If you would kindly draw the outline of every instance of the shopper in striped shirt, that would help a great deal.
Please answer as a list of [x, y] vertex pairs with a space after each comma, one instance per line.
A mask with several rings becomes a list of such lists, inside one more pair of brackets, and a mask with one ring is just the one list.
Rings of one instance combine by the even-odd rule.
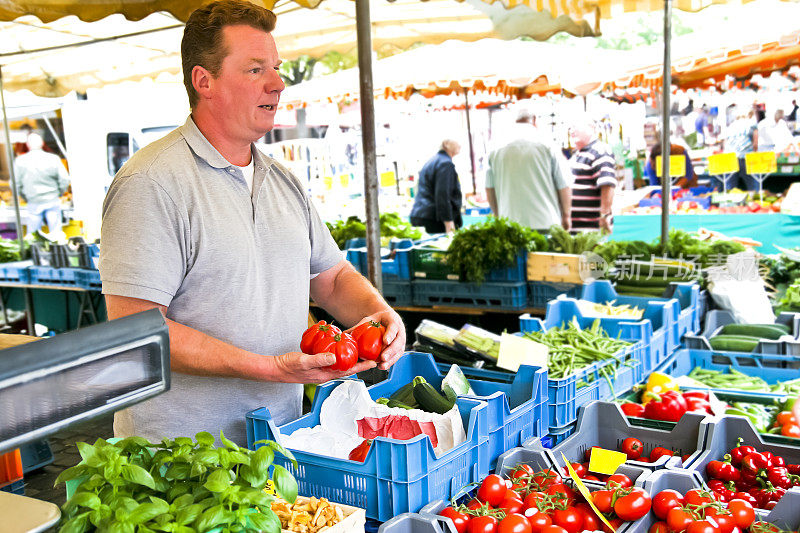
[[572, 231], [581, 231], [602, 229], [610, 233], [613, 229], [612, 204], [617, 182], [614, 156], [608, 146], [598, 139], [592, 124], [588, 122], [582, 122], [573, 127], [571, 134], [573, 142], [577, 150], [570, 161], [574, 180], [572, 188]]

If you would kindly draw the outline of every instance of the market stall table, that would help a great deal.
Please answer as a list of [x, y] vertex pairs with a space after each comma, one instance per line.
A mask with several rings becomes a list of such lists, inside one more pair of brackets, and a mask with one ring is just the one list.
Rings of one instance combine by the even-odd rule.
[[[28, 333], [32, 335], [35, 331], [36, 315], [33, 291], [38, 290], [50, 292], [55, 290], [61, 292], [65, 295], [64, 308], [64, 315], [66, 323], [65, 331], [71, 329], [70, 324], [70, 295], [74, 295], [78, 301], [78, 318], [75, 330], [85, 325], [98, 323], [104, 320], [98, 318], [103, 302], [103, 298], [100, 290], [89, 290], [79, 287], [64, 285], [24, 284], [9, 282], [0, 282], [0, 312], [5, 316], [9, 301], [12, 296], [13, 289], [21, 289], [24, 297], [24, 303], [26, 311]], [[51, 327], [47, 329], [55, 329]]]

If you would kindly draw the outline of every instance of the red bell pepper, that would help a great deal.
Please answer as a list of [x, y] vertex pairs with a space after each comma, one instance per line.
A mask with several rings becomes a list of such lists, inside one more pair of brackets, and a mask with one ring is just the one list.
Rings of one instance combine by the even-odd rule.
[[378, 322], [372, 321], [367, 321], [354, 328], [351, 334], [355, 341], [358, 347], [358, 353], [360, 358], [366, 360], [378, 361], [382, 352], [384, 347], [383, 338], [385, 334], [386, 328]]
[[645, 411], [645, 407], [639, 403], [626, 402], [620, 406], [625, 415], [631, 417], [642, 417]]
[[644, 417], [651, 419], [675, 422], [679, 421], [682, 416], [686, 411], [686, 401], [677, 393], [669, 391], [659, 395], [648, 393], [652, 399], [645, 406]]
[[770, 502], [777, 502], [785, 495], [786, 489], [778, 487], [774, 487], [768, 480], [764, 489], [759, 489], [755, 495], [755, 497], [758, 503], [758, 507], [763, 508], [767, 508], [767, 504]]
[[314, 345], [321, 339], [327, 337], [332, 337], [341, 332], [337, 327], [324, 321], [319, 321], [319, 322], [310, 327], [303, 333], [300, 345], [300, 348], [303, 353], [310, 354], [319, 353], [313, 351]]
[[792, 475], [785, 466], [776, 466], [774, 467], [769, 467], [766, 471], [768, 481], [777, 488], [781, 488], [788, 489], [800, 482], [800, 476]]

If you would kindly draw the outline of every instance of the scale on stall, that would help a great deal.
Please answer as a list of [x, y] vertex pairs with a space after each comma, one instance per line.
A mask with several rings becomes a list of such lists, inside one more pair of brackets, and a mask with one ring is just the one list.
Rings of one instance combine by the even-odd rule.
[[[75, 424], [119, 410], [169, 390], [170, 372], [168, 328], [160, 311], [156, 309], [0, 351], [0, 454], [13, 449], [25, 443], [41, 439]], [[31, 532], [42, 531], [54, 525], [60, 517], [60, 510], [55, 504], [0, 491], [0, 514], [3, 518], [3, 532]]]

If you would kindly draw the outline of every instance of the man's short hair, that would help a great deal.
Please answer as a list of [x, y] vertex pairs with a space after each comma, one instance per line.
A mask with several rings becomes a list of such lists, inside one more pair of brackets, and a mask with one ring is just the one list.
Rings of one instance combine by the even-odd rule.
[[191, 109], [197, 104], [199, 97], [192, 83], [192, 71], [195, 66], [201, 66], [210, 72], [213, 77], [218, 76], [224, 59], [228, 53], [224, 43], [222, 30], [225, 26], [246, 25], [269, 33], [275, 29], [276, 15], [271, 11], [243, 0], [219, 0], [199, 8], [192, 13], [186, 23], [181, 44], [181, 54], [183, 75]]
[[440, 150], [450, 151], [456, 146], [460, 146], [458, 142], [452, 139], [448, 138], [442, 141], [440, 148]]

